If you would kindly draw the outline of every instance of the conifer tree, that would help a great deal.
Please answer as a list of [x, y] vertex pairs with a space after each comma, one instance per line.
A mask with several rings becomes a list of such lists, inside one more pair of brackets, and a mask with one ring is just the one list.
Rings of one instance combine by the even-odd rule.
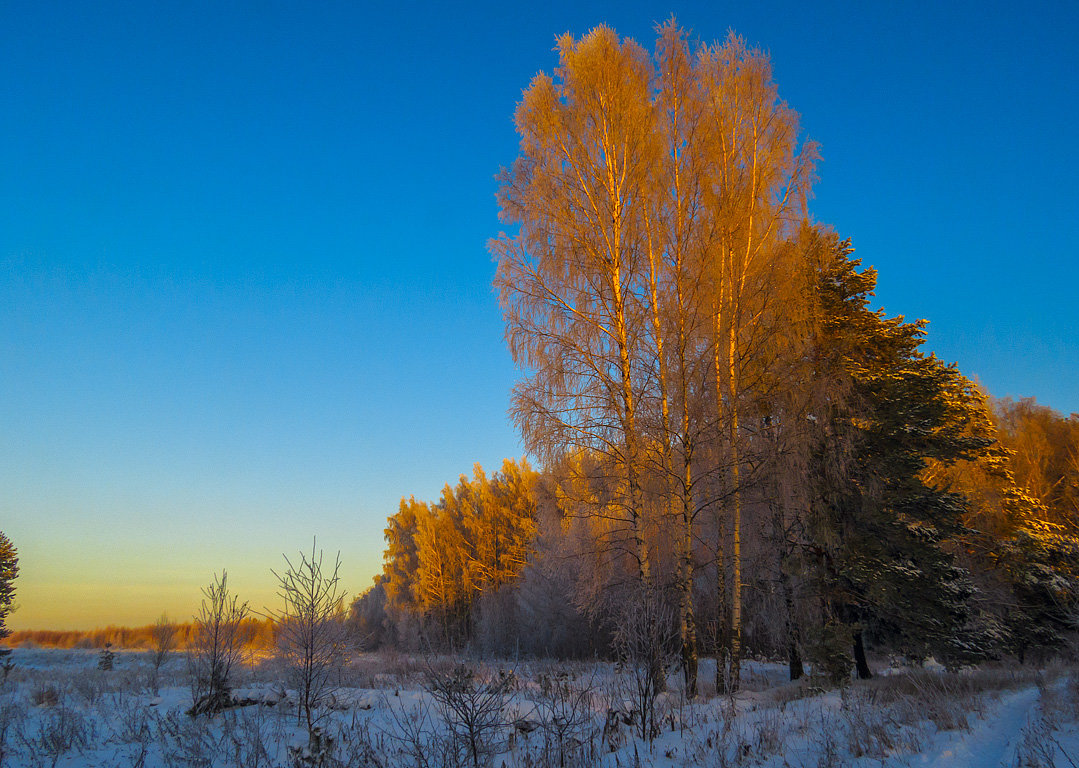
[[8, 537], [0, 530], [0, 640], [11, 634], [6, 625], [6, 618], [13, 609], [15, 592], [14, 581], [18, 575], [18, 552]]
[[876, 275], [870, 269], [859, 273], [849, 245], [829, 235], [829, 248], [819, 267], [822, 353], [848, 382], [847, 396], [830, 400], [815, 417], [818, 441], [814, 469], [818, 482], [811, 509], [807, 549], [812, 553], [825, 633], [833, 643], [848, 638], [860, 677], [869, 676], [862, 639], [868, 634], [916, 658], [932, 653], [953, 659], [977, 657], [987, 651], [980, 638], [970, 636], [970, 600], [975, 591], [969, 573], [958, 565], [948, 545], [964, 532], [965, 497], [926, 482], [930, 459], [945, 466], [974, 457], [992, 442], [987, 437], [971, 433], [973, 387], [956, 369], [920, 352], [924, 323], [910, 323], [867, 308]]
[[[982, 592], [989, 596], [976, 605], [985, 634], [992, 638], [994, 652], [1015, 654], [1022, 660], [1030, 650], [1059, 650], [1068, 634], [1079, 628], [1079, 539], [1038, 499], [1028, 494], [1029, 482], [1021, 483], [1012, 472], [1017, 460], [1016, 449], [1010, 447], [981, 392], [972, 391], [967, 406], [971, 412], [971, 432], [989, 439], [991, 443], [971, 459], [954, 468], [932, 467], [931, 481], [939, 487], [963, 493], [970, 503], [964, 521], [967, 528], [959, 544]], [[1020, 462], [1027, 467], [1040, 461], [1030, 451]]]
[[106, 642], [104, 646], [100, 651], [97, 665], [99, 670], [106, 671], [112, 671], [114, 666], [115, 653], [111, 650], [112, 644], [111, 642]]

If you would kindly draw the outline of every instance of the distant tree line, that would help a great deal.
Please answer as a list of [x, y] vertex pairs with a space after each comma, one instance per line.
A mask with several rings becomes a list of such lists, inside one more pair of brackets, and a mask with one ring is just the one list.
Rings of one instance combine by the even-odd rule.
[[[87, 630], [38, 630], [32, 629], [12, 631], [5, 643], [14, 646], [71, 649], [101, 649], [110, 644], [118, 649], [149, 649], [153, 647], [157, 624], [136, 627], [109, 626]], [[274, 648], [276, 632], [273, 620], [266, 618], [251, 617], [244, 620], [242, 637], [244, 646], [254, 651]], [[188, 648], [195, 634], [195, 622], [170, 622], [176, 647], [182, 649]]]
[[[630, 604], [660, 605], [652, 621], [673, 623], [687, 688], [696, 691], [699, 654], [719, 656], [716, 685], [736, 690], [745, 653], [787, 657], [794, 678], [807, 658], [828, 677], [867, 676], [866, 645], [956, 665], [997, 655], [1057, 651], [1075, 628], [1079, 552], [1077, 541], [1075, 424], [1029, 402], [990, 404], [957, 368], [921, 351], [926, 326], [870, 308], [877, 273], [855, 260], [850, 242], [811, 221], [807, 208], [818, 151], [799, 139], [798, 116], [778, 97], [768, 57], [732, 34], [722, 43], [695, 45], [673, 20], [659, 27], [654, 53], [602, 26], [581, 39], [560, 38], [558, 69], [535, 77], [516, 110], [521, 155], [501, 176], [500, 203], [509, 232], [491, 242], [510, 350], [524, 373], [514, 392], [512, 414], [542, 471], [509, 461], [490, 479], [479, 468], [432, 504], [406, 499], [388, 524], [384, 574], [353, 609], [354, 623], [371, 642], [565, 654], [607, 653]], [[670, 649], [654, 647], [654, 668], [658, 673]]]

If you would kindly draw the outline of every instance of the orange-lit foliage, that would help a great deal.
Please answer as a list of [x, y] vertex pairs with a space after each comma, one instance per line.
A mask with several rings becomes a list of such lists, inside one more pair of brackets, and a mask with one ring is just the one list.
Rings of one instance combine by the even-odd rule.
[[[722, 43], [697, 47], [673, 19], [659, 29], [656, 56], [603, 25], [578, 40], [566, 35], [558, 41], [559, 66], [552, 75], [536, 75], [515, 113], [521, 151], [512, 168], [501, 173], [500, 205], [503, 220], [517, 228], [491, 242], [511, 355], [527, 373], [515, 389], [512, 411], [530, 451], [548, 460], [582, 451], [603, 456], [617, 478], [593, 512], [623, 541], [645, 589], [662, 588], [662, 554], [651, 541], [656, 514], [680, 516], [679, 529], [661, 526], [678, 551], [679, 618], [690, 690], [695, 681], [694, 542], [699, 539], [698, 501], [709, 496], [722, 500], [708, 507], [720, 526], [730, 530], [730, 557], [715, 556], [716, 571], [730, 570], [729, 646], [735, 685], [741, 645], [743, 475], [755, 462], [745, 445], [752, 423], [741, 424], [772, 386], [782, 336], [791, 334], [786, 307], [800, 298], [784, 256], [786, 243], [801, 223], [816, 156], [815, 146], [799, 142], [797, 115], [779, 99], [768, 56], [732, 34]], [[704, 450], [724, 458], [702, 466]], [[731, 492], [707, 490], [705, 484], [724, 484]]]
[[[535, 76], [517, 107], [520, 155], [500, 176], [500, 214], [511, 229], [491, 242], [510, 352], [523, 371], [510, 408], [529, 451], [547, 464], [541, 483], [528, 476], [514, 510], [497, 500], [503, 478], [464, 477], [435, 504], [406, 499], [387, 525], [384, 574], [354, 611], [367, 636], [404, 643], [467, 638], [478, 648], [589, 653], [610, 649], [608, 628], [620, 621], [628, 585], [654, 589], [674, 606], [687, 692], [696, 686], [697, 645], [731, 663], [716, 666], [718, 686], [736, 687], [742, 643], [755, 654], [786, 653], [793, 678], [802, 673], [802, 654], [846, 681], [854, 652], [860, 674], [869, 674], [865, 645], [958, 663], [1005, 652], [1061, 646], [1079, 601], [1079, 554], [1058, 528], [1079, 517], [1065, 474], [1046, 465], [1042, 435], [1061, 431], [1034, 412], [999, 445], [982, 398], [957, 369], [920, 350], [925, 326], [870, 307], [877, 274], [853, 258], [850, 243], [809, 220], [806, 201], [813, 181], [816, 147], [799, 139], [798, 117], [778, 96], [767, 55], [732, 34], [722, 43], [698, 46], [673, 20], [659, 28], [655, 55], [603, 25], [581, 39], [559, 38], [557, 70]], [[1075, 444], [1049, 461], [1079, 475]], [[553, 625], [591, 639], [577, 644], [544, 630]]]
[[536, 530], [533, 490], [536, 475], [526, 463], [506, 459], [500, 471], [489, 477], [477, 463], [471, 480], [462, 474], [456, 487], [446, 485], [438, 502], [433, 504], [403, 498], [398, 514], [390, 518], [385, 532], [387, 543], [382, 581], [390, 609], [436, 616], [446, 623], [450, 617], [462, 618], [476, 596], [484, 592], [493, 592], [517, 579], [528, 560]]
[[1002, 443], [1010, 452], [1009, 465], [1018, 485], [1045, 507], [1050, 521], [1065, 528], [1073, 536], [1079, 536], [1079, 414], [1064, 416], [1030, 398], [1015, 401], [1006, 398], [994, 401], [993, 408]]
[[[138, 650], [151, 648], [153, 624], [139, 627], [122, 627], [110, 626], [88, 630], [27, 630], [15, 631], [4, 641], [5, 645], [13, 647], [24, 646], [63, 649], [99, 649], [110, 643], [114, 648]], [[274, 643], [275, 628], [271, 619], [246, 619], [244, 624], [245, 646], [252, 650], [264, 650], [272, 648]], [[189, 622], [176, 625], [177, 646], [184, 648], [188, 646], [195, 627]]]

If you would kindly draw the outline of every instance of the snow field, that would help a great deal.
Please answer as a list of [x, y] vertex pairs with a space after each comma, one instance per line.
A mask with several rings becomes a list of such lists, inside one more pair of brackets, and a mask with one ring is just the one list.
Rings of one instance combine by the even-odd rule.
[[[689, 702], [681, 694], [676, 673], [657, 702], [655, 739], [642, 739], [640, 714], [633, 709], [632, 674], [607, 663], [555, 662], [473, 662], [444, 657], [421, 658], [400, 654], [363, 655], [339, 671], [336, 693], [324, 704], [317, 745], [298, 722], [294, 694], [284, 687], [281, 669], [270, 659], [244, 665], [234, 681], [234, 697], [247, 702], [211, 718], [185, 715], [191, 701], [185, 658], [176, 654], [162, 670], [157, 696], [150, 689], [150, 665], [145, 653], [117, 651], [114, 671], [98, 671], [95, 651], [16, 649], [13, 668], [0, 685], [0, 768], [74, 767], [205, 768], [268, 768], [316, 765], [427, 768], [485, 765], [510, 768], [677, 766], [824, 768], [832, 766], [949, 766], [977, 768], [1074, 766], [1079, 758], [1079, 677], [1074, 669], [989, 668], [953, 675], [937, 670], [898, 670], [838, 691], [824, 691], [808, 683], [787, 683], [782, 665], [749, 663], [745, 675], [746, 689], [735, 698], [707, 694]], [[709, 680], [715, 668], [702, 665], [702, 681]], [[431, 680], [449, 681], [440, 696]]]

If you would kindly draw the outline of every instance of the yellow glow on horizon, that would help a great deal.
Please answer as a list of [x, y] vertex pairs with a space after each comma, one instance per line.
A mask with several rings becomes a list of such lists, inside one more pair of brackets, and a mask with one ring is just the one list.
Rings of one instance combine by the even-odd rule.
[[224, 514], [210, 527], [170, 515], [135, 525], [82, 513], [72, 515], [72, 525], [40, 527], [34, 515], [21, 515], [5, 520], [3, 529], [18, 549], [19, 574], [14, 583], [16, 608], [5, 620], [10, 630], [87, 630], [112, 626], [138, 627], [150, 625], [164, 613], [177, 622], [190, 621], [202, 601], [202, 591], [216, 574], [227, 569], [229, 590], [258, 613], [277, 609], [280, 601], [272, 569], [280, 571], [284, 565], [283, 552], [293, 558], [301, 549], [310, 552], [311, 534], [296, 532], [309, 526], [318, 534], [317, 545], [331, 561], [341, 548], [341, 585], [352, 597], [371, 587], [373, 576], [381, 570], [382, 534], [381, 524], [365, 537], [332, 535], [298, 517], [287, 525], [265, 525], [243, 529], [236, 514]]
[[[119, 573], [114, 580], [101, 579], [90, 582], [74, 583], [69, 581], [24, 579], [22, 574], [16, 581], [16, 610], [9, 615], [6, 623], [10, 630], [87, 630], [109, 626], [137, 627], [152, 624], [163, 612], [177, 622], [188, 622], [198, 609], [202, 599], [201, 589], [208, 584], [213, 574], [208, 571], [204, 575], [196, 572], [169, 582], [124, 580]], [[270, 567], [279, 567], [275, 561], [257, 574], [229, 569], [229, 588], [256, 613], [275, 609], [279, 601]], [[368, 569], [343, 569], [342, 584], [355, 596], [371, 585], [371, 577], [363, 573]]]

